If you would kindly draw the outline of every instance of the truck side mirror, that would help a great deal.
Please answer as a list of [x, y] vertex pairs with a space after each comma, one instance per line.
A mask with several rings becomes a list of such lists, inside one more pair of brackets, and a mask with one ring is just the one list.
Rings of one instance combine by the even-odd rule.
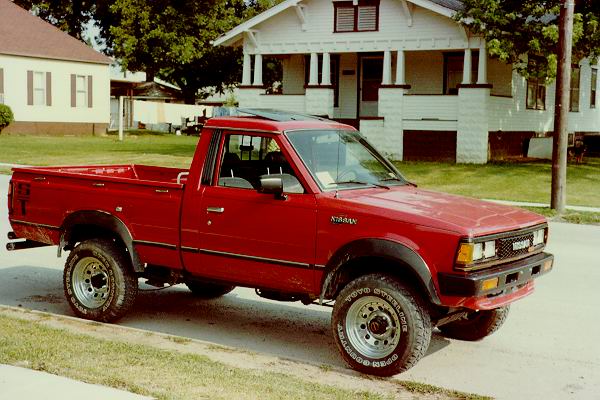
[[260, 186], [261, 186], [259, 190], [261, 193], [274, 194], [276, 199], [286, 200], [287, 196], [283, 192], [283, 180], [278, 177], [266, 177], [260, 179]]

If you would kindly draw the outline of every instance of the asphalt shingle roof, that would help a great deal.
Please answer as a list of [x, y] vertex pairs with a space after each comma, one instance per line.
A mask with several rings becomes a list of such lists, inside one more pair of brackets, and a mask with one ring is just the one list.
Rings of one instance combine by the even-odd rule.
[[50, 24], [35, 16], [8, 0], [0, 0], [0, 54], [24, 56], [102, 64], [110, 64], [112, 60], [106, 56]]
[[458, 11], [463, 9], [464, 5], [461, 0], [429, 0], [434, 3], [455, 11]]

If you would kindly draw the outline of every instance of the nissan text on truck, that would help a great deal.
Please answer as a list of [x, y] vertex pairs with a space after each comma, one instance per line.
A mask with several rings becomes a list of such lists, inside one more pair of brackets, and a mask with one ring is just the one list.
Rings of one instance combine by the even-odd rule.
[[78, 166], [14, 168], [8, 194], [10, 251], [52, 245], [69, 252], [63, 275], [65, 297], [77, 316], [106, 323], [121, 318], [135, 302], [139, 279], [158, 287], [183, 283], [198, 297], [213, 298], [226, 294], [238, 286], [255, 288], [258, 295], [269, 299], [333, 305], [331, 328], [340, 353], [349, 366], [365, 373], [387, 376], [406, 371], [426, 353], [435, 326], [447, 337], [470, 341], [479, 340], [496, 331], [506, 319], [510, 304], [534, 292], [534, 280], [552, 269], [554, 256], [544, 252], [548, 234], [546, 218], [526, 210], [420, 189], [410, 183], [355, 128], [325, 119], [270, 110], [246, 110], [251, 116], [212, 118], [204, 126], [189, 170], [138, 165]]

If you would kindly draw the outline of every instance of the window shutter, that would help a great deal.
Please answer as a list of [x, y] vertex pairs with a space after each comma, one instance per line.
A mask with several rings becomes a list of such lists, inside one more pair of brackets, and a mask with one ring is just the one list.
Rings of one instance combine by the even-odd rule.
[[88, 107], [91, 108], [93, 107], [93, 78], [90, 74], [87, 79], [88, 88], [87, 92], [88, 98]]
[[3, 94], [4, 92], [4, 75], [3, 70], [4, 69], [0, 68], [0, 94]]
[[52, 93], [51, 76], [51, 72], [46, 72], [46, 105], [51, 107], [52, 103]]
[[77, 106], [76, 97], [76, 76], [75, 74], [71, 74], [71, 107], [75, 107]]
[[377, 30], [377, 6], [358, 6], [357, 29], [359, 31], [373, 31]]
[[335, 28], [336, 32], [350, 32], [354, 31], [354, 7], [336, 7], [336, 24]]
[[27, 70], [27, 104], [29, 105], [33, 105], [33, 71], [29, 70], [28, 72]]

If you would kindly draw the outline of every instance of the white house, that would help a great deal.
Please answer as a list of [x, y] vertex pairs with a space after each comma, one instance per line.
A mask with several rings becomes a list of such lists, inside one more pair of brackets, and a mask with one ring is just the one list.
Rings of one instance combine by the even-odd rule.
[[[396, 159], [446, 159], [472, 163], [486, 163], [489, 159], [521, 154], [523, 139], [553, 131], [554, 86], [546, 87], [535, 80], [527, 81], [512, 71], [511, 66], [489, 58], [484, 50], [485, 42], [461, 27], [452, 17], [463, 4], [456, 0], [287, 0], [226, 33], [215, 41], [215, 45], [243, 47], [244, 67], [238, 98], [241, 107], [274, 108], [327, 116], [356, 125], [378, 147]], [[598, 68], [585, 61], [575, 70], [570, 132], [600, 132], [600, 110], [597, 106]], [[281, 58], [283, 65], [282, 95], [266, 95], [263, 87], [262, 64], [266, 57]]]
[[110, 119], [110, 89], [109, 66], [112, 60], [79, 41], [14, 4], [9, 0], [0, 0], [0, 102], [10, 106], [16, 119], [3, 133], [50, 134], [68, 135], [79, 134], [97, 134], [106, 132]]

